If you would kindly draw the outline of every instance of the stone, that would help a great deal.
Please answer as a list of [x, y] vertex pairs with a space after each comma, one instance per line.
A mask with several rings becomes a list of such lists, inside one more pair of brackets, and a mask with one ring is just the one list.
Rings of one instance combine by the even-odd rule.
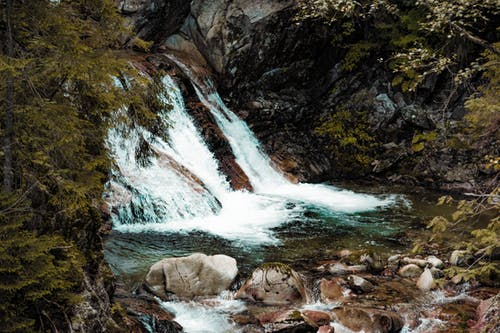
[[348, 274], [366, 272], [367, 270], [367, 266], [365, 265], [353, 265], [349, 266], [342, 263], [335, 263], [328, 268], [329, 272], [334, 275], [344, 275]]
[[500, 293], [497, 293], [497, 295], [485, 300], [481, 301], [477, 309], [477, 321], [472, 329], [473, 332], [500, 332]]
[[432, 274], [432, 276], [436, 279], [444, 277], [444, 272], [440, 269], [433, 267], [431, 267], [430, 270]]
[[374, 272], [379, 272], [383, 270], [384, 269], [384, 265], [382, 260], [381, 259], [377, 254], [373, 253], [374, 254], [364, 254], [360, 256], [360, 262], [367, 267], [368, 270]]
[[428, 116], [428, 111], [421, 106], [414, 104], [404, 106], [400, 109], [402, 118], [408, 123], [421, 129], [428, 130], [432, 130], [436, 127], [434, 123]]
[[335, 331], [334, 327], [328, 325], [324, 325], [324, 326], [319, 327], [317, 333], [334, 333]]
[[417, 286], [420, 290], [425, 291], [429, 291], [433, 288], [435, 283], [434, 282], [433, 276], [431, 271], [429, 268], [425, 268], [424, 272], [421, 274], [417, 282]]
[[323, 311], [305, 310], [301, 312], [301, 314], [306, 323], [307, 323], [312, 326], [318, 328], [321, 326], [327, 325], [330, 323], [331, 319], [331, 315], [328, 313]]
[[344, 299], [344, 298], [349, 296], [350, 290], [344, 287], [345, 281], [340, 278], [336, 278], [329, 280], [323, 278], [320, 282], [320, 296], [322, 301], [327, 302], [333, 302]]
[[426, 259], [426, 260], [432, 267], [440, 269], [444, 267], [443, 261], [438, 258], [434, 256], [428, 256]]
[[173, 293], [179, 297], [191, 298], [195, 296], [201, 296], [216, 295], [229, 288], [237, 275], [238, 271], [237, 264], [235, 259], [225, 255], [220, 255], [209, 256], [200, 253], [196, 253], [187, 257], [171, 258], [164, 259], [154, 264], [150, 269], [145, 279], [145, 283], [148, 289], [161, 298], [166, 299], [169, 293]]
[[302, 279], [297, 272], [287, 265], [279, 263], [267, 263], [253, 271], [252, 275], [236, 293], [235, 298], [240, 299], [244, 299], [270, 305], [278, 305], [298, 303], [304, 303], [307, 299], [306, 291]]
[[350, 288], [355, 291], [362, 293], [366, 293], [370, 292], [374, 290], [374, 286], [372, 283], [365, 279], [356, 275], [351, 275], [347, 277], [347, 280]]
[[422, 268], [425, 268], [429, 263], [428, 261], [423, 259], [411, 258], [406, 257], [402, 259], [402, 263], [405, 264], [413, 264], [418, 266]]
[[402, 277], [408, 278], [412, 278], [419, 277], [422, 273], [423, 272], [421, 268], [418, 266], [414, 264], [407, 264], [399, 269], [398, 274]]
[[370, 308], [361, 308], [346, 306], [341, 308], [337, 308], [332, 310], [335, 320], [351, 330], [357, 332], [361, 331], [368, 332], [391, 333], [400, 331], [404, 325], [402, 318], [395, 312], [381, 310]]
[[265, 332], [278, 332], [282, 333], [307, 332], [316, 332], [318, 326], [313, 326], [305, 321], [300, 311], [287, 309], [270, 312], [266, 312], [256, 317], [264, 328]]
[[452, 253], [449, 260], [450, 264], [456, 266], [464, 266], [470, 258], [470, 257], [465, 250], [456, 250], [452, 252]]

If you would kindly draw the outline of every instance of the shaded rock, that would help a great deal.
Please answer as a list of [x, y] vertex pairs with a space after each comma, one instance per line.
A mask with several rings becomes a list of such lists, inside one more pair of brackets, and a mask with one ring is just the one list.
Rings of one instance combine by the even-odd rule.
[[387, 94], [383, 93], [376, 96], [375, 99], [375, 112], [370, 115], [370, 122], [375, 125], [375, 128], [379, 128], [390, 122], [394, 117], [396, 113], [396, 106], [392, 100], [391, 100]]
[[418, 277], [422, 274], [423, 270], [418, 266], [414, 264], [409, 264], [400, 268], [398, 272], [399, 275], [406, 278], [413, 278]]
[[323, 278], [320, 282], [320, 296], [323, 302], [331, 302], [340, 300], [350, 295], [350, 290], [344, 287], [345, 281], [339, 278], [335, 278], [331, 280], [328, 280]]
[[196, 253], [187, 257], [173, 258], [164, 259], [154, 264], [150, 269], [145, 279], [146, 286], [155, 294], [162, 298], [167, 298], [168, 293], [173, 293], [180, 297], [188, 297], [212, 295], [216, 295], [224, 290], [228, 289], [235, 278], [238, 272], [235, 259], [225, 255], [219, 255], [209, 256], [200, 253]]
[[350, 288], [355, 291], [362, 293], [365, 293], [370, 292], [374, 290], [374, 286], [372, 283], [365, 279], [361, 277], [355, 275], [351, 275], [347, 277], [347, 280]]
[[437, 268], [433, 267], [431, 268], [430, 269], [430, 270], [432, 274], [432, 276], [436, 279], [444, 277], [444, 272], [441, 270]]
[[403, 328], [404, 323], [401, 317], [394, 312], [380, 310], [369, 308], [358, 308], [345, 306], [345, 307], [332, 310], [335, 320], [339, 322], [344, 326], [354, 331], [377, 332], [386, 333], [393, 332], [398, 332]]
[[427, 291], [431, 290], [434, 286], [434, 281], [433, 276], [430, 269], [429, 268], [425, 268], [424, 272], [421, 274], [417, 282], [417, 285], [419, 289], [423, 291]]
[[239, 299], [246, 299], [257, 302], [261, 302], [267, 304], [281, 304], [302, 303], [306, 301], [306, 291], [302, 280], [298, 273], [287, 265], [279, 263], [267, 263], [253, 271], [252, 275], [236, 293], [235, 297]]
[[435, 128], [435, 124], [428, 116], [429, 112], [424, 109], [418, 105], [412, 104], [410, 105], [406, 105], [401, 108], [401, 115], [403, 119], [408, 123], [416, 127], [426, 130], [431, 130]]

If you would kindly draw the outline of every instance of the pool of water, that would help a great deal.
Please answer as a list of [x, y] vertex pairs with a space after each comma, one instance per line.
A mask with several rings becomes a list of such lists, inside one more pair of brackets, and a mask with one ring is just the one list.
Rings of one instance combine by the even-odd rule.
[[[236, 258], [241, 274], [245, 276], [261, 263], [275, 261], [287, 263], [298, 269], [311, 262], [330, 259], [339, 249], [368, 249], [387, 254], [408, 250], [412, 242], [407, 236], [408, 231], [421, 229], [424, 221], [435, 215], [442, 213], [446, 208], [435, 206], [435, 195], [431, 193], [398, 195], [394, 204], [376, 211], [361, 213], [337, 213], [310, 205], [302, 215], [272, 229], [273, 235], [279, 242], [259, 244], [250, 244], [244, 241], [226, 239], [204, 231], [184, 231], [178, 232], [166, 231], [124, 232], [112, 231], [105, 243], [105, 257], [120, 282], [131, 288], [140, 283], [153, 263], [167, 257], [188, 255], [197, 252], [209, 254], [225, 254]], [[365, 188], [363, 192], [378, 195], [381, 190]]]

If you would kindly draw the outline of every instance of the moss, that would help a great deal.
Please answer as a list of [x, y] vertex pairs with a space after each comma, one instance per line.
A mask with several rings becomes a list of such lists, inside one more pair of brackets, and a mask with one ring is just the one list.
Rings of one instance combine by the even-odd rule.
[[277, 262], [267, 262], [269, 263], [265, 263], [260, 266], [261, 269], [266, 270], [273, 269], [282, 273], [285, 274], [291, 275], [293, 273], [293, 269], [288, 265], [283, 263]]

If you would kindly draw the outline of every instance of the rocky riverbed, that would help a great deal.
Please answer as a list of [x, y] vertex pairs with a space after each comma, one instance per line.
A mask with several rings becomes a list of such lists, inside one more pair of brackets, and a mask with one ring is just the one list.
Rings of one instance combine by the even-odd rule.
[[120, 291], [117, 300], [127, 312], [136, 314], [143, 324], [142, 329], [138, 324], [137, 331], [150, 331], [147, 327], [152, 323], [158, 327], [155, 332], [183, 332], [203, 332], [402, 332], [496, 332], [500, 329], [499, 312], [499, 295], [497, 289], [482, 287], [453, 278], [444, 278], [443, 270], [454, 264], [463, 264], [456, 261], [457, 253], [446, 259], [433, 256], [424, 257], [399, 254], [386, 258], [362, 251], [341, 250], [330, 260], [311, 263], [307, 270], [301, 269], [297, 271], [291, 266], [275, 262], [267, 263], [255, 268], [249, 276], [237, 276], [237, 262], [226, 255], [208, 256], [199, 254], [178, 258], [167, 258], [152, 266], [143, 283], [134, 295], [126, 295], [125, 291]]

